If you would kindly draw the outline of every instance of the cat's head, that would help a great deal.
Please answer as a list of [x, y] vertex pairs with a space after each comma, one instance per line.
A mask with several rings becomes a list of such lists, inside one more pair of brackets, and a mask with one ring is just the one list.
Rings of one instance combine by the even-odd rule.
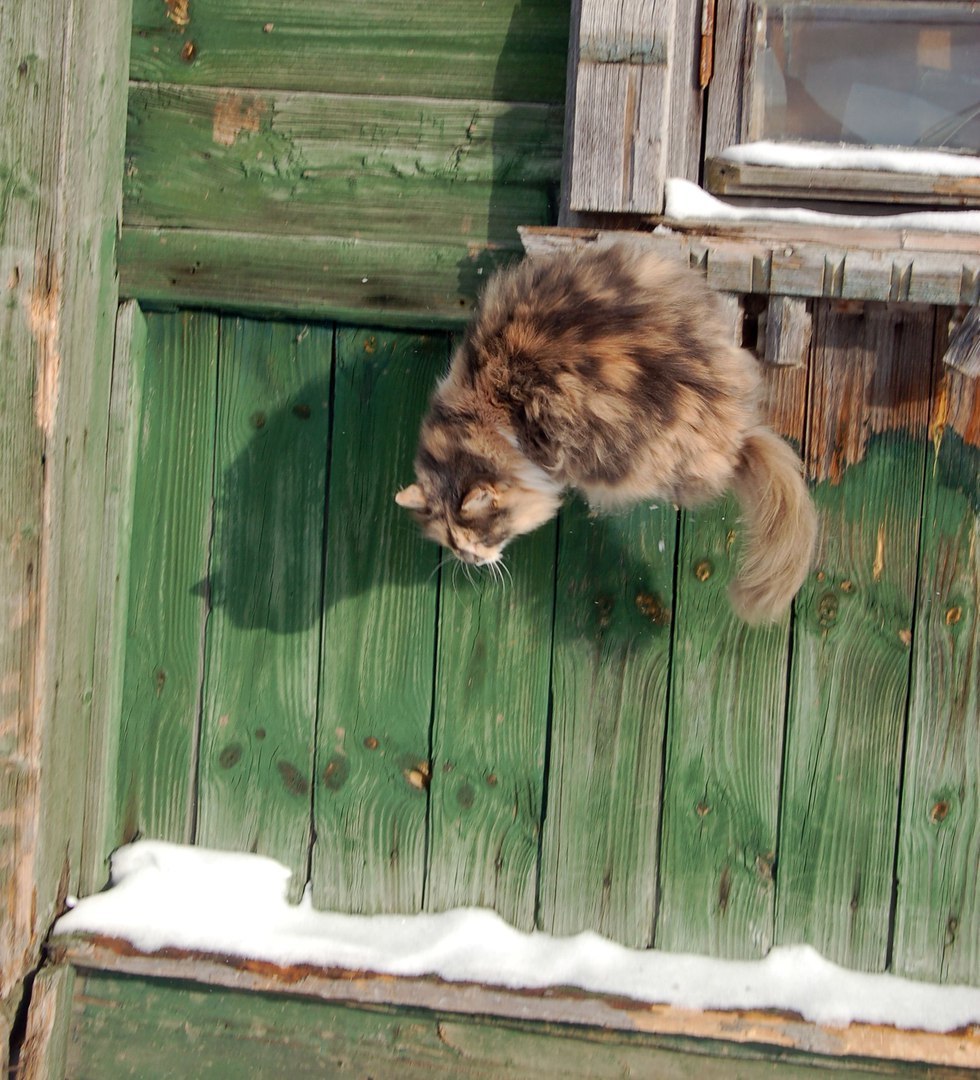
[[412, 513], [425, 536], [450, 550], [461, 562], [479, 566], [496, 563], [510, 540], [536, 528], [552, 518], [557, 511], [560, 501], [559, 491], [555, 486], [535, 485], [519, 474], [471, 477], [445, 469], [430, 471], [417, 465], [417, 481], [397, 493], [394, 500]]

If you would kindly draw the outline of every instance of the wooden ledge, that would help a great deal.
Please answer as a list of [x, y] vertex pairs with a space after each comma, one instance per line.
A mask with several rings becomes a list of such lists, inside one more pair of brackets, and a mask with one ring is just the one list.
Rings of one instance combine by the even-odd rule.
[[658, 218], [638, 220], [637, 229], [524, 227], [520, 231], [525, 250], [532, 255], [589, 244], [627, 240], [679, 258], [704, 271], [710, 286], [723, 292], [772, 294], [797, 297], [909, 302], [971, 307], [980, 300], [980, 237], [974, 234], [951, 234], [918, 230], [838, 228], [777, 223], [693, 222]]
[[698, 1011], [591, 993], [567, 987], [542, 990], [512, 990], [465, 983], [450, 983], [435, 977], [410, 978], [304, 965], [284, 967], [273, 963], [169, 948], [144, 954], [124, 940], [93, 936], [56, 938], [50, 950], [52, 961], [83, 969], [150, 978], [186, 981], [229, 989], [291, 995], [338, 1003], [423, 1009], [469, 1016], [592, 1027], [618, 1032], [714, 1041], [724, 1043], [795, 1051], [827, 1058], [921, 1064], [959, 1070], [980, 1069], [980, 1028], [975, 1026], [945, 1035], [859, 1023], [841, 1029], [811, 1023], [794, 1014], [757, 1011]]

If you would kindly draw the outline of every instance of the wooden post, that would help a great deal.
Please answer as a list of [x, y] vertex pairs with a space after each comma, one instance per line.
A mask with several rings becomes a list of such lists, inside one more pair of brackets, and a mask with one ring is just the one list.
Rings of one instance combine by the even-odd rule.
[[3, 3], [0, 67], [5, 73], [0, 99], [4, 168], [9, 179], [2, 193], [0, 275], [5, 294], [0, 350], [5, 359], [4, 392], [0, 401], [1, 585], [4, 630], [0, 640], [0, 1001], [10, 1000], [37, 959], [42, 940], [67, 891], [77, 889], [86, 756], [89, 739], [100, 567], [113, 330], [117, 298], [114, 253], [121, 184], [130, 16], [128, 0], [112, 0], [96, 5], [63, 0], [41, 0], [36, 4]]
[[697, 179], [701, 108], [701, 98], [695, 71], [699, 60], [701, 28], [697, 4], [664, 0], [647, 3], [636, 0], [615, 4], [602, 0], [581, 0], [579, 20], [573, 30], [574, 93], [570, 93], [566, 155], [570, 155], [569, 210], [657, 213], [663, 210], [664, 182], [669, 175]]

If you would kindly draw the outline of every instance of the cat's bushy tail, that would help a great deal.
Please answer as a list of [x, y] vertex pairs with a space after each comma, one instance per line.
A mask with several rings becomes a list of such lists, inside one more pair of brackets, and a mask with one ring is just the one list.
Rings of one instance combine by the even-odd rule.
[[786, 610], [811, 568], [816, 540], [817, 522], [815, 509], [801, 474], [801, 463], [792, 448], [771, 430], [760, 427], [751, 432], [744, 443], [732, 486], [742, 509], [742, 532], [741, 555], [735, 579], [730, 588], [730, 599], [735, 612], [749, 624], [778, 619]]

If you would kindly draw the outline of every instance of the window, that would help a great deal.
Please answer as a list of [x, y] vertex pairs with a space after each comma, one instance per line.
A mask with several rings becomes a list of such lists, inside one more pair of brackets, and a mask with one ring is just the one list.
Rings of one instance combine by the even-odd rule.
[[[784, 0], [754, 4], [747, 8], [744, 80], [738, 142], [751, 145], [717, 154], [707, 169], [707, 186], [716, 193], [959, 205], [980, 205], [980, 4], [912, 1], [863, 2]], [[889, 153], [854, 154], [854, 148], [889, 148]], [[733, 92], [714, 83], [711, 94]], [[799, 143], [809, 144], [794, 156], [791, 147]], [[827, 143], [839, 149], [829, 154]]]

